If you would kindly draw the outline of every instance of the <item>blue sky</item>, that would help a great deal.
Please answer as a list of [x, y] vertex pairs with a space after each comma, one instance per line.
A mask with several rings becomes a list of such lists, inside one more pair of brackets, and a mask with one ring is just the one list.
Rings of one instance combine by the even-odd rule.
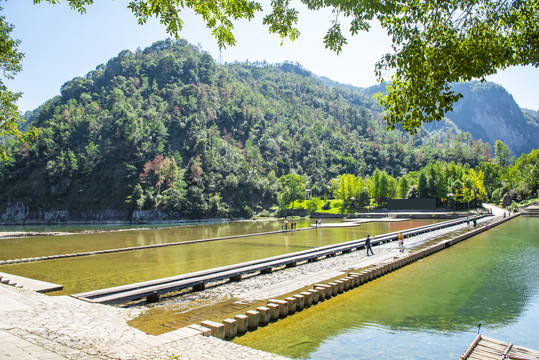
[[[18, 103], [21, 111], [32, 110], [59, 93], [63, 83], [77, 76], [83, 76], [100, 64], [105, 63], [124, 49], [134, 50], [147, 47], [154, 42], [168, 37], [163, 26], [156, 19], [139, 26], [135, 17], [127, 8], [128, 0], [99, 0], [88, 8], [87, 14], [80, 15], [66, 5], [32, 4], [33, 0], [0, 0], [0, 4], [4, 9], [2, 15], [15, 26], [12, 37], [21, 40], [20, 50], [24, 53], [23, 71], [7, 83], [11, 90], [24, 92], [23, 97]], [[341, 54], [337, 55], [324, 48], [323, 38], [332, 18], [331, 12], [313, 12], [298, 6], [300, 13], [300, 38], [293, 42], [286, 40], [282, 46], [279, 36], [268, 34], [267, 29], [262, 23], [262, 14], [250, 22], [244, 21], [237, 23], [235, 33], [238, 45], [222, 51], [222, 62], [265, 60], [270, 63], [282, 62], [286, 60], [298, 62], [313, 73], [344, 83], [365, 87], [375, 84], [374, 67], [376, 61], [389, 50], [390, 42], [382, 30], [375, 28], [370, 32], [351, 37]], [[503, 86], [510, 92], [521, 107], [539, 110], [539, 99], [537, 88], [539, 81], [539, 69], [531, 67], [518, 67], [506, 70], [487, 79]], [[201, 20], [188, 11], [184, 11], [185, 28], [181, 36], [190, 42], [199, 45], [218, 61], [219, 51], [216, 42]]]

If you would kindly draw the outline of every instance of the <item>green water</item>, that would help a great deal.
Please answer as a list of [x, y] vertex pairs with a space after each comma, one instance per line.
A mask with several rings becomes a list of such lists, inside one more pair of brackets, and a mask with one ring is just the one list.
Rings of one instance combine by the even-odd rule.
[[520, 217], [452, 247], [316, 306], [236, 339], [237, 343], [294, 358], [331, 359], [457, 359], [474, 339], [477, 324], [482, 323], [481, 334], [526, 347], [539, 349], [539, 223], [539, 219]]
[[[55, 295], [76, 293], [164, 277], [268, 257], [361, 238], [368, 234], [375, 235], [430, 224], [440, 220], [420, 219], [393, 223], [367, 223], [357, 227], [329, 228], [256, 236], [150, 249], [62, 259], [0, 266], [0, 271], [64, 285], [64, 290], [53, 293]], [[283, 222], [275, 221], [266, 222], [244, 222], [207, 225], [170, 227], [157, 229], [57, 236], [34, 237], [21, 239], [0, 239], [0, 248], [1, 258], [8, 259], [87, 251], [105, 248], [115, 248], [219, 237], [240, 234], [249, 234], [280, 229]], [[298, 228], [310, 226], [308, 220], [298, 221]]]
[[[148, 245], [222, 237], [280, 230], [282, 225], [281, 221], [267, 221], [245, 222], [239, 222], [199, 223], [195, 224], [191, 223], [174, 225], [155, 225], [151, 226], [145, 225], [143, 229], [136, 226], [116, 225], [68, 225], [16, 227], [0, 227], [0, 231], [66, 232], [70, 234], [59, 236], [34, 236], [27, 238], [0, 239], [0, 260], [63, 254]], [[298, 228], [311, 226], [309, 220], [303, 219], [298, 221]]]

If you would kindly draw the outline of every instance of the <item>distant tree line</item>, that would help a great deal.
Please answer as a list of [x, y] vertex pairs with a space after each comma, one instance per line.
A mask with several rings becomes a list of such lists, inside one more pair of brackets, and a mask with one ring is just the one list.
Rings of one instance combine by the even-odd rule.
[[[483, 202], [489, 201], [498, 202], [505, 196], [509, 196], [511, 203], [537, 197], [539, 182], [539, 149], [533, 150], [528, 154], [524, 154], [515, 161], [509, 149], [500, 141], [496, 141], [495, 156], [492, 161], [479, 163], [474, 169], [467, 164], [437, 161], [429, 163], [418, 171], [412, 171], [398, 178], [393, 177], [385, 171], [377, 169], [369, 176], [362, 177], [351, 174], [343, 174], [331, 179], [329, 188], [312, 189], [311, 194], [315, 195], [309, 199], [307, 207], [309, 213], [322, 208], [328, 197], [342, 200], [342, 211], [365, 211], [373, 207], [381, 208], [387, 206], [388, 199], [399, 199], [434, 198], [438, 207], [472, 208]], [[294, 188], [303, 190], [295, 192], [291, 191], [290, 181], [281, 181], [281, 188], [278, 198], [283, 200], [278, 203], [282, 207], [289, 206], [290, 201], [303, 199], [307, 184], [306, 179], [296, 174], [284, 176], [280, 179], [293, 177], [295, 183]], [[296, 197], [289, 197], [292, 192]]]

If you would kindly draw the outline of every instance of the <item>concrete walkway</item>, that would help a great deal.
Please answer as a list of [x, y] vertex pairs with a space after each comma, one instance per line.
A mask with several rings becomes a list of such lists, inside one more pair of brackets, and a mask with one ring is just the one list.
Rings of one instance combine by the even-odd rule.
[[495, 216], [503, 216], [504, 213], [508, 213], [504, 209], [492, 204], [488, 204], [484, 203], [483, 206], [485, 208], [488, 210], [492, 211], [492, 214]]

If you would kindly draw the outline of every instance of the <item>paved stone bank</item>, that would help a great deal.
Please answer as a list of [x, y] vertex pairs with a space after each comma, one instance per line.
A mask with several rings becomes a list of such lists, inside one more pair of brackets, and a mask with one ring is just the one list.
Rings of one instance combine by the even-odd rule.
[[180, 359], [286, 359], [267, 353], [251, 349], [210, 337], [204, 337], [200, 331], [181, 329], [158, 336], [149, 335], [129, 326], [127, 321], [140, 313], [140, 309], [123, 309], [110, 306], [88, 303], [66, 296], [51, 297], [30, 291], [0, 284], [0, 338], [2, 342], [0, 349], [0, 359], [32, 359], [45, 360], [68, 359], [79, 360], [102, 359], [119, 359], [154, 360], [169, 359], [176, 356]]

